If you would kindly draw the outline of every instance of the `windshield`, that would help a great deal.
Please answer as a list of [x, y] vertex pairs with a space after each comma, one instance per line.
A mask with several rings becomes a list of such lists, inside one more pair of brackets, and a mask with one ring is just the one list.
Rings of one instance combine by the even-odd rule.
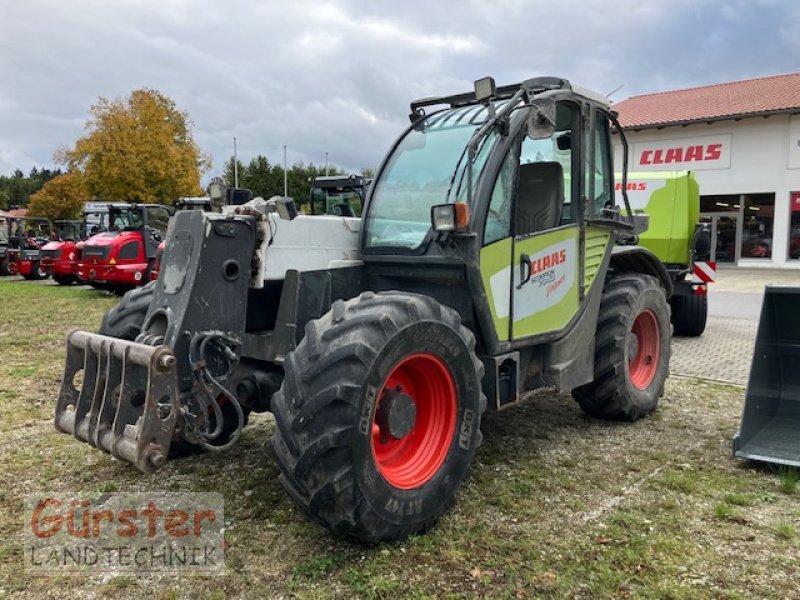
[[55, 221], [58, 237], [63, 240], [76, 240], [80, 235], [80, 222], [62, 221]]
[[[468, 106], [432, 115], [408, 133], [392, 154], [375, 185], [369, 217], [366, 227], [366, 247], [395, 247], [414, 250], [421, 246], [430, 228], [431, 207], [440, 204], [466, 201], [467, 144], [474, 133], [486, 119], [487, 113], [485, 107]], [[483, 140], [476, 153], [473, 168], [473, 187], [479, 176], [497, 136], [493, 131]]]
[[119, 209], [112, 208], [109, 215], [110, 219], [110, 224], [109, 229], [112, 231], [134, 231], [140, 229], [143, 225], [141, 214], [139, 210]]
[[313, 187], [311, 191], [311, 199], [314, 206], [314, 214], [320, 214], [337, 215], [353, 217], [360, 217], [362, 209], [363, 191], [359, 188], [340, 187], [331, 189], [325, 189], [318, 187]]

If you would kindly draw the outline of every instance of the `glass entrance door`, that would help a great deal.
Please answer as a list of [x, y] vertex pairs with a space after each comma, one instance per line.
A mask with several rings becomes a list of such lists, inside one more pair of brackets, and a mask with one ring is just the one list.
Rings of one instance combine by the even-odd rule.
[[711, 235], [712, 239], [711, 256], [712, 261], [727, 263], [736, 263], [739, 258], [739, 249], [741, 246], [739, 238], [741, 234], [738, 230], [737, 226], [738, 216], [738, 212], [714, 212], [714, 213], [701, 213], [701, 222], [707, 223], [711, 223]]

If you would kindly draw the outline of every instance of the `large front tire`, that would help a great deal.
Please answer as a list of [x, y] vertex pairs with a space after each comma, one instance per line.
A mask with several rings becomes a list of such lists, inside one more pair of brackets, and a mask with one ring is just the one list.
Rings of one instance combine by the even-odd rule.
[[119, 304], [110, 309], [104, 316], [98, 333], [109, 336], [129, 341], [134, 341], [141, 331], [144, 320], [155, 290], [155, 282], [151, 282], [146, 285], [135, 289], [123, 297]]
[[584, 412], [593, 417], [618, 420], [635, 421], [654, 411], [664, 391], [664, 383], [668, 375], [671, 346], [670, 311], [663, 288], [655, 277], [636, 273], [624, 273], [608, 280], [603, 291], [597, 325], [595, 347], [594, 382], [572, 390], [572, 394]]
[[474, 353], [475, 341], [472, 332], [461, 324], [458, 314], [429, 297], [396, 292], [365, 293], [355, 299], [335, 302], [330, 312], [307, 325], [304, 339], [285, 361], [285, 379], [271, 403], [277, 426], [271, 443], [281, 471], [281, 483], [302, 510], [312, 519], [341, 534], [363, 541], [399, 540], [430, 529], [440, 515], [454, 503], [457, 488], [466, 475], [475, 450], [482, 438], [478, 427], [487, 402], [481, 391], [483, 366]]

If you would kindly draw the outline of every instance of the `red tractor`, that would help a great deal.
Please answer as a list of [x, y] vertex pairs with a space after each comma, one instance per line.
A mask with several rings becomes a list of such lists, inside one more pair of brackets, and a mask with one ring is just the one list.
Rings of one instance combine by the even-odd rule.
[[52, 233], [52, 223], [47, 219], [38, 217], [10, 218], [9, 231], [9, 239], [6, 254], [6, 267], [10, 275], [22, 275], [25, 279], [32, 280], [46, 279], [48, 275], [41, 266], [41, 248], [50, 240]]
[[0, 212], [0, 276], [7, 276], [11, 274], [8, 268], [7, 250], [9, 249], [11, 221], [9, 216], [2, 212]]
[[79, 251], [77, 247], [91, 235], [98, 233], [106, 228], [107, 216], [107, 208], [88, 211], [83, 211], [83, 219], [79, 221], [56, 220], [54, 223], [58, 238], [47, 243], [41, 250], [41, 267], [60, 285], [71, 285], [78, 281], [78, 265]]
[[150, 280], [150, 272], [154, 265], [158, 246], [166, 234], [169, 220], [174, 213], [174, 207], [152, 204], [126, 204], [116, 203], [108, 205], [109, 221], [109, 230], [91, 237], [82, 244], [77, 271], [78, 278], [83, 282], [98, 288], [108, 290], [120, 295], [137, 286], [143, 285]]

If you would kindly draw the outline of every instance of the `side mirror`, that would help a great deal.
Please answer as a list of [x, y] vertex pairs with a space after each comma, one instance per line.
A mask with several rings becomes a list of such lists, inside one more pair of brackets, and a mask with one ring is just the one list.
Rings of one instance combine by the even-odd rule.
[[462, 202], [448, 203], [431, 207], [431, 221], [433, 230], [439, 232], [451, 232], [464, 233], [469, 230], [469, 209], [467, 204]]
[[550, 138], [554, 134], [556, 127], [556, 102], [552, 99], [535, 99], [529, 103], [530, 109], [527, 122], [527, 133], [528, 137], [534, 140]]

